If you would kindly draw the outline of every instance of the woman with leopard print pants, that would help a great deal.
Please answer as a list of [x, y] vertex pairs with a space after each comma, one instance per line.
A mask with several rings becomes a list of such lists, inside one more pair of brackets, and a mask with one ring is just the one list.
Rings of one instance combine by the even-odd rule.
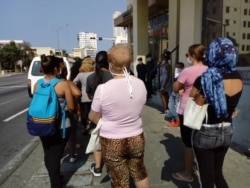
[[107, 82], [98, 86], [97, 90], [96, 90], [89, 115], [89, 119], [95, 123], [97, 123], [100, 118], [102, 118], [102, 126], [100, 130], [100, 140], [103, 158], [111, 176], [111, 179], [113, 188], [129, 188], [129, 177], [132, 177], [137, 188], [149, 188], [149, 181], [146, 169], [144, 163], [144, 152], [145, 144], [142, 126], [141, 112], [146, 101], [147, 92], [144, 84], [139, 78], [129, 75], [129, 68], [132, 61], [132, 54], [130, 49], [124, 44], [117, 44], [110, 48], [108, 52], [109, 69], [113, 76], [113, 78]]

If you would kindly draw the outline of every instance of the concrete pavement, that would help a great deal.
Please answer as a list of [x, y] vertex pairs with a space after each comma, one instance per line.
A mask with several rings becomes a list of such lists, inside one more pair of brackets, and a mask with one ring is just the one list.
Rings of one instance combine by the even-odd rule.
[[[190, 187], [196, 188], [198, 185], [197, 177], [192, 184], [174, 180], [171, 175], [172, 173], [183, 169], [183, 146], [180, 137], [179, 128], [170, 128], [166, 126], [166, 122], [163, 115], [160, 114], [161, 104], [159, 93], [158, 93], [149, 100], [143, 110], [142, 117], [144, 124], [144, 130], [146, 141], [145, 162], [148, 172], [150, 180], [150, 187], [155, 188], [161, 188], [166, 187], [173, 188], [177, 187], [181, 188]], [[79, 187], [96, 188], [110, 188], [110, 180], [104, 166], [103, 172], [101, 177], [93, 177], [89, 169], [90, 165], [93, 161], [93, 155], [84, 155], [84, 151], [88, 142], [89, 136], [82, 136], [79, 131], [78, 142], [81, 146], [78, 150], [79, 159], [73, 164], [68, 162], [68, 152], [66, 148], [64, 157], [62, 161], [62, 173], [65, 177], [65, 187], [75, 188]], [[45, 188], [50, 187], [49, 182], [48, 175], [43, 162], [43, 153], [40, 141], [37, 146], [32, 150], [30, 155], [23, 156], [26, 159], [18, 159], [23, 161], [0, 187], [7, 188], [17, 187], [38, 188]], [[246, 151], [239, 146], [233, 144], [226, 156], [224, 167], [224, 173], [230, 188], [247, 188], [250, 184], [250, 159], [246, 156], [241, 154]], [[132, 183], [130, 187], [135, 187]]]

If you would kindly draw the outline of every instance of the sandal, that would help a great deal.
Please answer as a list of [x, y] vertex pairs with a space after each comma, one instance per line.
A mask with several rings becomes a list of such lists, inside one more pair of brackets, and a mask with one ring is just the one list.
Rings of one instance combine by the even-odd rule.
[[178, 172], [177, 173], [173, 173], [172, 176], [174, 178], [177, 180], [189, 182], [193, 182], [194, 178], [192, 177], [188, 178], [183, 176], [184, 175], [180, 175], [182, 174]]

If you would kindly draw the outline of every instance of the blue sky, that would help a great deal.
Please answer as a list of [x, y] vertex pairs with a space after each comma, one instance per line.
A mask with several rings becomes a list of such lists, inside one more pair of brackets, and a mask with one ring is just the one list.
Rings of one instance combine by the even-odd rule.
[[[57, 48], [57, 29], [68, 24], [68, 27], [64, 27], [59, 30], [58, 39], [59, 37], [59, 45], [60, 49], [64, 49], [71, 54], [73, 48], [78, 47], [77, 40], [77, 34], [80, 32], [91, 32], [96, 33], [100, 37], [112, 38], [113, 34], [112, 25], [113, 25], [112, 16], [115, 11], [124, 12], [126, 9], [126, 0], [50, 0], [1, 0], [0, 11], [0, 40], [23, 40], [30, 43], [32, 46], [36, 46]], [[98, 41], [98, 50], [108, 50], [112, 43], [111, 41]]]

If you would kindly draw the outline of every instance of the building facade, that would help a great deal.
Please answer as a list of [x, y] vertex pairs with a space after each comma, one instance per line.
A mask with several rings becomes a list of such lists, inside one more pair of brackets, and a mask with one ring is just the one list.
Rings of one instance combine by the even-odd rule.
[[97, 41], [93, 39], [96, 39], [97, 38], [97, 34], [96, 33], [86, 32], [80, 32], [78, 35], [77, 39], [78, 43], [78, 47], [81, 48], [93, 48], [97, 49]]
[[[128, 42], [133, 50], [133, 54], [134, 64], [133, 62], [134, 71], [137, 64], [137, 57], [144, 57], [148, 53], [154, 53], [155, 56], [161, 52], [161, 45], [162, 33], [166, 34], [166, 48], [172, 52], [171, 57], [172, 68], [176, 62], [180, 61], [186, 63], [186, 59], [185, 55], [190, 45], [200, 43], [207, 45], [212, 40], [218, 37], [225, 36], [231, 39], [237, 46], [240, 53], [247, 53], [249, 57], [250, 33], [250, 0], [233, 1], [231, 0], [160, 0], [127, 0], [127, 10], [115, 19], [115, 26], [128, 27]], [[241, 99], [237, 108], [240, 112], [233, 121], [234, 127], [234, 134], [233, 141], [238, 144], [250, 148], [249, 129], [249, 116], [247, 115], [249, 110], [249, 102], [248, 98], [250, 90], [249, 81], [250, 70], [244, 67], [243, 70], [239, 70], [243, 78], [244, 84], [244, 88]], [[160, 19], [162, 12], [166, 11], [167, 15]]]

